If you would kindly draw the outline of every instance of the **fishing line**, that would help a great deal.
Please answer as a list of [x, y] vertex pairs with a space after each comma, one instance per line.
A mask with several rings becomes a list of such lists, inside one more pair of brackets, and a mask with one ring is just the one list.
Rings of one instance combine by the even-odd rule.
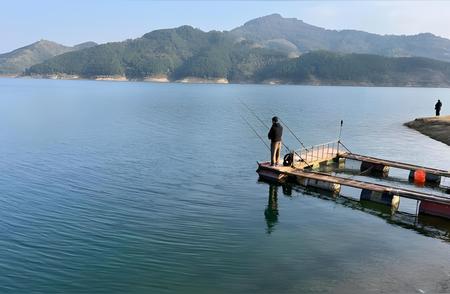
[[[258, 121], [268, 129], [270, 129], [270, 128], [254, 111], [245, 103], [240, 99], [238, 99], [243, 106], [255, 117]], [[284, 147], [287, 151], [289, 153], [293, 153], [299, 157], [301, 161], [302, 161], [309, 167], [311, 167], [311, 165], [299, 154], [294, 150], [290, 151], [292, 150], [282, 141], [283, 148]], [[303, 143], [302, 144], [298, 138], [297, 138], [302, 145], [303, 146], [304, 146]], [[305, 149], [307, 148], [305, 147], [304, 147]]]
[[[304, 149], [308, 149], [306, 147], [303, 143], [296, 135], [288, 126], [280, 117], [279, 119], [280, 121], [288, 130], [301, 145]], [[275, 115], [275, 114], [272, 110], [272, 114]]]
[[245, 119], [242, 115], [240, 117], [243, 119], [250, 128], [258, 137], [269, 150], [271, 150], [267, 143], [265, 141], [258, 133], [248, 121], [249, 120]]

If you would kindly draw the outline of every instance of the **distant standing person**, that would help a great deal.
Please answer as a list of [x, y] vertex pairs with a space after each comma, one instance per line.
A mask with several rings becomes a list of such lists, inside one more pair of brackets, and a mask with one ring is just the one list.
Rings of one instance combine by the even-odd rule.
[[271, 166], [277, 165], [279, 161], [281, 148], [282, 140], [283, 127], [278, 123], [278, 117], [274, 116], [272, 119], [272, 125], [268, 135], [269, 140], [271, 140]]
[[442, 105], [441, 101], [438, 99], [438, 101], [435, 105], [436, 116], [440, 116], [440, 112]]

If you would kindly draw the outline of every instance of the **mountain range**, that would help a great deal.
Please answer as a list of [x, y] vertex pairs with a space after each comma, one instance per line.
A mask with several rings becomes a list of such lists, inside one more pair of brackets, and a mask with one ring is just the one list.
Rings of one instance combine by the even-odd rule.
[[[236, 83], [261, 83], [265, 82], [282, 83], [311, 84], [415, 86], [450, 86], [450, 40], [427, 33], [410, 36], [380, 35], [354, 30], [329, 30], [307, 24], [294, 18], [284, 18], [278, 14], [274, 14], [252, 20], [230, 31], [216, 31], [204, 32], [189, 26], [152, 31], [136, 39], [98, 45], [90, 43], [81, 46], [67, 47], [42, 40], [29, 46], [36, 48], [53, 48], [49, 54], [44, 54], [45, 50], [33, 50], [39, 58], [22, 57], [28, 46], [0, 56], [0, 73], [8, 72], [3, 65], [2, 60], [8, 60], [9, 72], [14, 72], [13, 64], [17, 64], [16, 71], [26, 75], [42, 77], [65, 77], [80, 78], [119, 77], [136, 80], [157, 80], [176, 81], [189, 79], [224, 80]], [[49, 43], [53, 46], [42, 46]], [[11, 56], [16, 56], [12, 62]]]
[[264, 46], [275, 48], [282, 48], [287, 52], [295, 54], [303, 53], [318, 50], [325, 50], [342, 53], [355, 53], [372, 54], [393, 57], [424, 57], [446, 61], [450, 61], [450, 40], [436, 36], [430, 33], [423, 33], [409, 36], [401, 35], [380, 35], [354, 30], [330, 30], [307, 24], [300, 20], [293, 18], [284, 18], [278, 14], [274, 14], [252, 20], [233, 30], [230, 33], [237, 37], [249, 39], [259, 42]]

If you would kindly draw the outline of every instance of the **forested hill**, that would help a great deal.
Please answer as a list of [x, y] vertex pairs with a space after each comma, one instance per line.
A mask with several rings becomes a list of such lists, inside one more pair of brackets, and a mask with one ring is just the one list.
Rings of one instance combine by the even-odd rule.
[[317, 50], [325, 50], [342, 53], [354, 53], [373, 54], [391, 57], [425, 57], [450, 62], [450, 40], [428, 33], [422, 33], [414, 35], [381, 35], [355, 30], [334, 30], [326, 29], [308, 24], [295, 18], [283, 18], [279, 13], [266, 16], [254, 19], [247, 22], [243, 25], [231, 31], [233, 36], [253, 40], [266, 47], [280, 49], [292, 54], [299, 54]]
[[97, 44], [93, 42], [86, 42], [72, 47], [45, 40], [40, 40], [40, 41], [4, 54], [0, 54], [0, 74], [18, 74], [33, 65], [40, 63], [53, 57], [67, 52], [74, 51], [96, 46]]
[[139, 80], [153, 76], [164, 76], [171, 80], [178, 80], [188, 77], [211, 79], [223, 78], [235, 83], [269, 83], [360, 85], [425, 86], [450, 86], [450, 63], [424, 58], [396, 58], [365, 54], [343, 54], [324, 51], [314, 51], [291, 59], [283, 52], [259, 46], [255, 42], [246, 40], [236, 40], [231, 34], [216, 31], [206, 32], [187, 26], [177, 28], [153, 31], [138, 39], [106, 44], [60, 55], [30, 68], [25, 74], [32, 75], [44, 75], [61, 74], [74, 75], [84, 78], [95, 78], [99, 76], [125, 76], [129, 79]]
[[275, 63], [264, 68], [256, 73], [255, 77], [258, 82], [274, 81], [279, 83], [302, 84], [331, 85], [401, 86], [444, 87], [450, 87], [450, 63], [419, 57], [406, 57], [396, 58], [365, 54], [342, 54], [323, 51], [317, 51], [305, 54], [298, 58], [290, 59]]
[[153, 31], [137, 39], [100, 45], [59, 55], [44, 62], [33, 66], [26, 71], [26, 75], [48, 76], [53, 75], [62, 76], [69, 75], [89, 79], [108, 76], [118, 76], [133, 80], [141, 80], [151, 77], [163, 77], [168, 80], [173, 81], [189, 78], [214, 79], [225, 79], [233, 83], [283, 83], [306, 84], [417, 86], [450, 86], [450, 63], [419, 57], [406, 57], [398, 58], [367, 54], [345, 54], [319, 50], [303, 54], [295, 58], [284, 50], [278, 50], [244, 38], [236, 38], [232, 33], [215, 31], [205, 32], [186, 25], [178, 28]]
[[153, 31], [140, 38], [123, 42], [109, 43], [78, 51], [60, 55], [45, 62], [34, 66], [27, 70], [25, 74], [54, 74], [61, 73], [80, 76], [86, 78], [109, 75], [124, 75], [130, 79], [140, 79], [151, 76], [160, 75], [165, 75], [172, 79], [177, 79], [188, 76], [203, 78], [226, 78], [233, 80], [245, 81], [253, 76], [254, 72], [273, 62], [284, 59], [285, 55], [276, 51], [260, 48], [250, 41], [242, 41], [238, 42], [228, 34], [216, 31], [206, 32], [187, 26], [183, 26], [178, 28]]

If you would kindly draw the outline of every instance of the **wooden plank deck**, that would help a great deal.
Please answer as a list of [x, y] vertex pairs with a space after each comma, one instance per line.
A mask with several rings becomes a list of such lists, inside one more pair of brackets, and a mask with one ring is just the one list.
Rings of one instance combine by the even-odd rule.
[[450, 177], [450, 171], [442, 170], [416, 165], [400, 162], [382, 159], [368, 156], [351, 153], [341, 153], [338, 157], [349, 159], [379, 164], [386, 166], [403, 169], [408, 170], [415, 170], [422, 169], [427, 173], [445, 177]]

